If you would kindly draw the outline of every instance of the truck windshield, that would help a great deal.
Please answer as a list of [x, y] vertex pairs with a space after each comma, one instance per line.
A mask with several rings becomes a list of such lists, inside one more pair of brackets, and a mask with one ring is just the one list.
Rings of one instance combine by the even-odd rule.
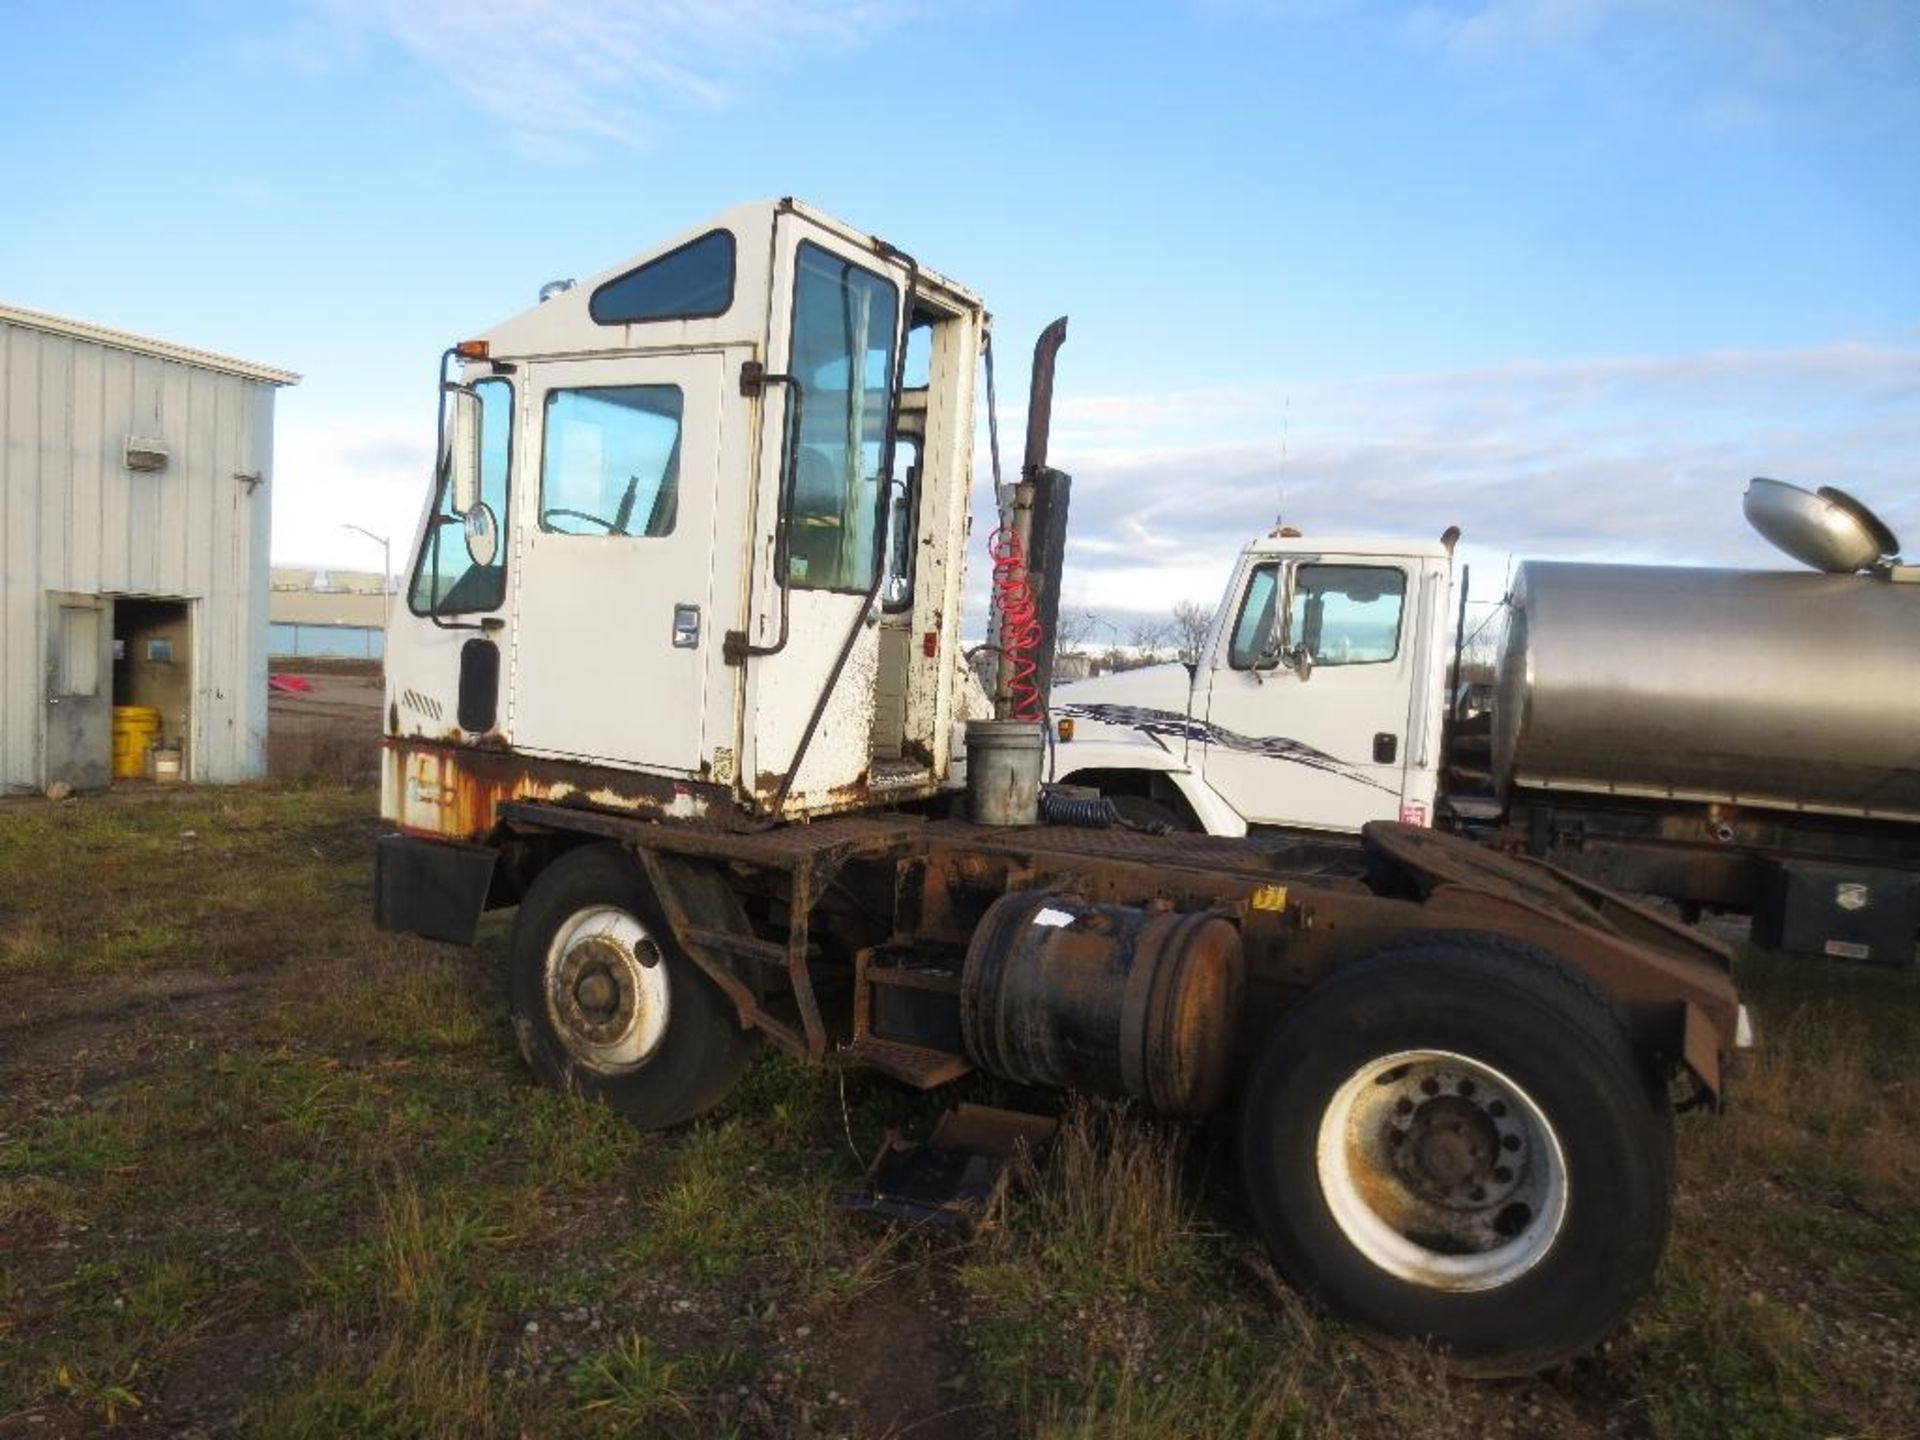
[[[476, 564], [466, 544], [461, 517], [453, 512], [447, 458], [442, 455], [433, 509], [422, 537], [409, 592], [409, 607], [415, 614], [461, 614], [495, 610], [503, 603], [505, 592], [505, 545], [497, 545], [490, 564]], [[481, 498], [498, 530], [507, 524], [513, 398], [511, 384], [502, 377], [481, 378], [473, 387], [482, 404], [481, 443]]]
[[895, 285], [810, 242], [802, 242], [797, 252], [790, 367], [804, 389], [802, 427], [796, 448], [788, 514], [788, 581], [792, 587], [864, 594], [873, 584], [878, 553], [875, 530], [880, 508], [880, 472], [890, 414], [899, 302]]

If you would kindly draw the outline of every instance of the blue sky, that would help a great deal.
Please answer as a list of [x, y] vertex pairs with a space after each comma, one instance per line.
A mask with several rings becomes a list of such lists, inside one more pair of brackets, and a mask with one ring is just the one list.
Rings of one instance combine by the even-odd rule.
[[1055, 313], [1072, 314], [1055, 457], [1078, 481], [1071, 597], [1103, 610], [1217, 595], [1231, 550], [1279, 508], [1309, 529], [1429, 533], [1460, 522], [1477, 567], [1527, 553], [1770, 564], [1737, 517], [1739, 487], [1752, 473], [1852, 488], [1920, 538], [1920, 6], [1904, 0], [1457, 0], [1204, 0], [1159, 4], [721, 0], [316, 0], [278, 5], [16, 5], [0, 62], [0, 182], [11, 201], [0, 234], [0, 299], [295, 368], [307, 379], [282, 397], [275, 505], [277, 558], [350, 565], [373, 555], [341, 522], [411, 535], [431, 441], [433, 363], [442, 346], [530, 304], [544, 279], [591, 273], [742, 198], [796, 193], [890, 239], [987, 296], [1009, 358]]

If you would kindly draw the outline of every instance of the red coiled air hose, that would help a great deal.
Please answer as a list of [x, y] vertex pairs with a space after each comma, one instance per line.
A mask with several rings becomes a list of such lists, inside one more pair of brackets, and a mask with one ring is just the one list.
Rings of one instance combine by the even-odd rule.
[[987, 543], [993, 566], [992, 604], [1000, 611], [1000, 652], [1010, 668], [1008, 719], [1038, 723], [1042, 718], [1034, 652], [1044, 639], [1036, 600], [1028, 579], [1026, 557], [1017, 532], [1004, 524], [993, 532]]

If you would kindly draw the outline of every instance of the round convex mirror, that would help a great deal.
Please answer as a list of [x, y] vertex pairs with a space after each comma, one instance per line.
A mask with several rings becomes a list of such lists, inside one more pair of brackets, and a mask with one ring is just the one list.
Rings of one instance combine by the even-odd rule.
[[484, 567], [493, 565], [497, 554], [499, 537], [496, 517], [489, 506], [482, 502], [475, 505], [464, 515], [464, 529], [466, 545], [470, 558], [475, 565]]

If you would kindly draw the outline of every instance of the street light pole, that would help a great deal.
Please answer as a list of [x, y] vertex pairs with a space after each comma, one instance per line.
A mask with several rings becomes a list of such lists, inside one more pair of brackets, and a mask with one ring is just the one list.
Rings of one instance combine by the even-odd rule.
[[383, 606], [382, 611], [382, 653], [383, 663], [388, 637], [388, 622], [393, 592], [393, 580], [390, 559], [390, 543], [388, 537], [376, 533], [366, 528], [350, 523], [343, 523], [343, 528], [356, 532], [380, 544], [383, 554], [382, 587]]

